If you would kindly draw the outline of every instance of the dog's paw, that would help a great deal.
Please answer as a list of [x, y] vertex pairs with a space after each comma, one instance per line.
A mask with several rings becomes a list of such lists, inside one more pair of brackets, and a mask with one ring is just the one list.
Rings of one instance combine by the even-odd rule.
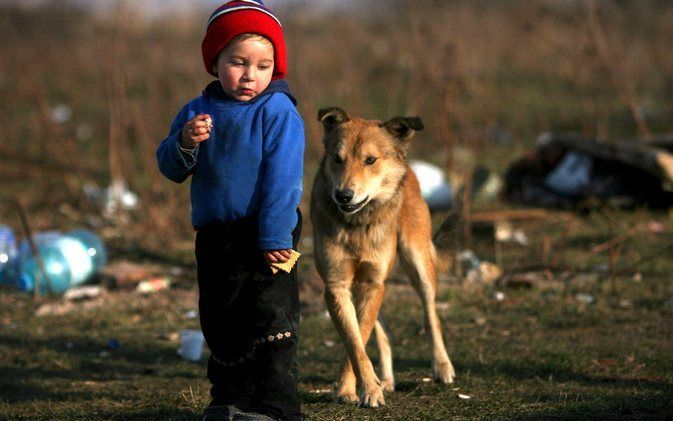
[[381, 386], [384, 392], [391, 392], [395, 390], [395, 384], [394, 379], [390, 378], [391, 379], [383, 378], [380, 380]]
[[450, 361], [438, 363], [433, 364], [433, 376], [435, 381], [447, 384], [452, 383], [455, 377], [455, 372], [453, 367]]
[[385, 405], [385, 400], [383, 394], [383, 389], [378, 383], [374, 386], [370, 387], [363, 391], [360, 402], [360, 406], [364, 408], [377, 408]]
[[355, 386], [355, 382], [348, 381], [343, 383], [334, 383], [334, 396], [335, 402], [339, 403], [352, 404], [357, 404], [360, 402], [356, 392]]
[[334, 396], [335, 400], [337, 403], [348, 404], [358, 404], [360, 401], [356, 393], [350, 393], [340, 392], [342, 393], [335, 392]]

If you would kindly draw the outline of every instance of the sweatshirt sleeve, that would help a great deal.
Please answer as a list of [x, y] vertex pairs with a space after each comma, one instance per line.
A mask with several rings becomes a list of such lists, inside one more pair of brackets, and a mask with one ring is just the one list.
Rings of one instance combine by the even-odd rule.
[[264, 153], [264, 179], [262, 185], [262, 199], [259, 217], [259, 245], [261, 250], [269, 250], [288, 249], [292, 248], [292, 232], [298, 221], [296, 210], [301, 200], [302, 190], [303, 159], [305, 142], [303, 121], [294, 109], [287, 109], [276, 114], [270, 118], [265, 132]]
[[185, 105], [174, 119], [171, 125], [168, 137], [163, 140], [156, 151], [156, 155], [159, 168], [162, 174], [169, 179], [177, 183], [183, 182], [193, 171], [196, 164], [196, 159], [198, 151], [198, 147], [191, 153], [182, 149], [179, 144], [182, 129], [185, 123], [194, 115], [194, 111], [188, 111]]

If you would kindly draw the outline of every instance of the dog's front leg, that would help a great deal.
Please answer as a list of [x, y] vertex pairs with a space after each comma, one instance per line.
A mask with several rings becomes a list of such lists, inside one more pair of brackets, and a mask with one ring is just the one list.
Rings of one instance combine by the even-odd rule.
[[[371, 333], [381, 299], [368, 300], [376, 307], [373, 319], [369, 321], [366, 316], [358, 324], [358, 317], [352, 298], [350, 288], [343, 284], [332, 285], [328, 284], [325, 293], [325, 298], [330, 314], [343, 341], [350, 361], [355, 374], [362, 384], [362, 393], [361, 406], [376, 407], [385, 404], [382, 388], [373, 368], [372, 364], [366, 354], [365, 347], [366, 341]], [[337, 393], [337, 399], [343, 401], [353, 401], [355, 386], [351, 387], [350, 375], [349, 374], [350, 368], [346, 362], [342, 367], [341, 381]], [[383, 287], [377, 295], [382, 298]]]

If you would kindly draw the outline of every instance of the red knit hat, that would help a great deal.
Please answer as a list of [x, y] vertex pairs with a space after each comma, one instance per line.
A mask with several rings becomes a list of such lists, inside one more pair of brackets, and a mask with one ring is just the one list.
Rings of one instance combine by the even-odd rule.
[[234, 0], [226, 3], [216, 9], [212, 14], [208, 22], [205, 36], [202, 43], [202, 52], [204, 64], [208, 73], [217, 77], [217, 73], [213, 71], [213, 65], [222, 49], [236, 36], [247, 33], [258, 34], [268, 39], [274, 46], [274, 67], [272, 79], [283, 79], [286, 74], [286, 51], [282, 28], [280, 22], [269, 9], [264, 6], [261, 0]]

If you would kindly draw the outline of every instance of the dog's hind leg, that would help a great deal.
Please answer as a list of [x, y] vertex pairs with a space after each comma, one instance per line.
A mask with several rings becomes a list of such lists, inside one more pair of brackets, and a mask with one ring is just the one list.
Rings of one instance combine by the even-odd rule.
[[426, 329], [433, 352], [433, 375], [435, 380], [445, 383], [452, 383], [455, 376], [455, 372], [446, 350], [442, 336], [441, 325], [436, 310], [435, 300], [436, 288], [436, 272], [434, 264], [434, 246], [429, 240], [422, 242], [417, 241], [414, 243], [406, 242], [403, 237], [399, 247], [400, 262], [410, 278], [412, 285], [419, 295], [424, 309]]
[[375, 336], [379, 350], [381, 369], [381, 385], [385, 391], [394, 391], [395, 387], [392, 359], [392, 352], [388, 332], [383, 323], [379, 314], [374, 327]]

